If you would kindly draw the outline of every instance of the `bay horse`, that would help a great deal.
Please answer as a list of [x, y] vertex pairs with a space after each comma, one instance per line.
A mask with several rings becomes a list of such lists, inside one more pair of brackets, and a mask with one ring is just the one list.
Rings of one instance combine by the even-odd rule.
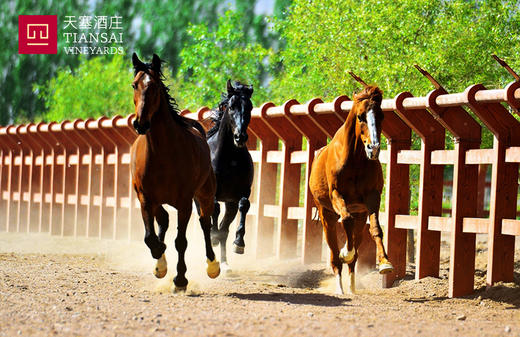
[[[341, 275], [343, 262], [348, 264], [350, 280], [349, 289], [350, 293], [355, 293], [355, 266], [358, 256], [358, 250], [366, 224], [367, 215], [370, 217], [370, 233], [376, 244], [380, 274], [393, 272], [393, 266], [389, 261], [382, 242], [382, 232], [379, 222], [380, 197], [384, 184], [382, 168], [379, 161], [381, 125], [384, 115], [381, 109], [382, 92], [377, 86], [367, 86], [360, 93], [354, 96], [353, 106], [345, 122], [338, 130], [329, 144], [320, 150], [312, 165], [309, 187], [315, 201], [323, 227], [326, 240], [331, 252], [331, 265], [336, 278], [336, 293], [343, 294]], [[339, 251], [337, 240], [336, 227], [339, 218], [346, 233], [347, 238], [345, 246]]]
[[[226, 245], [230, 224], [234, 219], [238, 210], [240, 213], [240, 220], [233, 245], [234, 253], [243, 254], [245, 246], [244, 240], [246, 215], [250, 207], [249, 199], [254, 172], [254, 168], [251, 156], [246, 146], [248, 138], [247, 130], [251, 117], [252, 104], [251, 99], [254, 87], [235, 82], [234, 86], [229, 79], [227, 85], [227, 93], [223, 94], [213, 118], [214, 126], [208, 131], [207, 139], [211, 152], [211, 163], [216, 176], [217, 186], [214, 211], [212, 217], [212, 242], [214, 246], [220, 244], [222, 268], [228, 270], [226, 251]], [[225, 203], [225, 214], [219, 226], [218, 222], [220, 211], [219, 201]]]
[[[213, 212], [216, 181], [211, 164], [209, 147], [206, 142], [204, 129], [199, 123], [181, 116], [175, 101], [169, 94], [169, 89], [163, 82], [164, 77], [161, 70], [161, 59], [154, 53], [151, 63], [143, 63], [134, 52], [132, 58], [134, 70], [134, 78], [132, 85], [134, 92], [135, 116], [133, 126], [139, 135], [131, 147], [131, 165], [132, 183], [141, 206], [141, 211], [145, 229], [145, 242], [151, 252], [152, 257], [157, 260], [154, 275], [160, 279], [167, 274], [167, 262], [164, 254], [166, 247], [164, 240], [169, 224], [168, 214], [161, 204], [169, 204], [178, 210], [177, 234], [175, 245], [178, 252], [177, 274], [174, 279], [175, 291], [183, 291], [187, 288], [185, 253], [187, 247], [186, 230], [192, 211], [192, 199], [196, 200], [200, 208], [200, 224], [204, 234], [207, 263], [207, 275], [213, 279], [220, 274], [220, 267], [211, 245], [210, 231], [211, 223], [210, 217]], [[157, 236], [154, 225], [154, 217], [157, 222], [159, 231]]]

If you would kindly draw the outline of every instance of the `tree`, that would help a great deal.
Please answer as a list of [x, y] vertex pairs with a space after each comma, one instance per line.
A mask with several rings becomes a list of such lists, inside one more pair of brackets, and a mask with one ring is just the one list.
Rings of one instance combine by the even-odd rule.
[[[77, 58], [61, 53], [54, 55], [30, 55], [18, 54], [18, 15], [33, 15], [66, 13], [83, 13], [89, 1], [83, 0], [49, 1], [36, 1], [18, 0], [16, 1], [4, 1], [0, 3], [0, 21], [2, 25], [0, 32], [0, 39], [2, 43], [2, 51], [0, 57], [0, 125], [11, 123], [31, 120], [44, 110], [44, 103], [38, 99], [36, 94], [32, 92], [33, 83], [42, 83], [54, 76], [58, 67], [66, 65], [73, 67], [79, 63]], [[58, 49], [63, 48], [59, 42]]]
[[241, 24], [243, 18], [239, 12], [228, 11], [219, 18], [217, 27], [211, 31], [205, 24], [189, 26], [188, 33], [192, 40], [181, 52], [182, 61], [177, 78], [179, 83], [177, 88], [180, 106], [196, 109], [201, 106], [215, 106], [220, 99], [220, 93], [224, 91], [228, 79], [237, 80], [254, 86], [253, 103], [257, 105], [267, 100], [267, 92], [261, 81], [263, 68], [272, 54], [272, 50], [266, 49], [259, 44], [249, 42]]
[[45, 103], [47, 110], [43, 117], [44, 121], [61, 121], [67, 119], [97, 117], [101, 116], [126, 115], [133, 113], [134, 109], [132, 98], [133, 91], [130, 85], [133, 79], [133, 74], [130, 61], [125, 55], [115, 55], [111, 58], [106, 57], [82, 58], [79, 67], [73, 70], [68, 67], [61, 68], [55, 77], [42, 85], [36, 85], [35, 90]]
[[305, 100], [315, 96], [330, 97], [351, 92], [358, 87], [346, 72], [352, 70], [369, 82], [376, 83], [384, 90], [386, 97], [392, 97], [400, 91], [409, 90], [416, 95], [423, 95], [433, 88], [413, 67], [416, 62], [430, 71], [450, 91], [462, 91], [468, 84], [483, 83], [490, 86], [501, 86], [510, 81], [510, 77], [489, 55], [494, 52], [507, 59], [513, 67], [520, 68], [520, 1], [406, 0], [397, 2], [388, 0], [362, 2], [351, 0], [320, 0], [314, 1], [296, 0], [292, 6], [287, 20], [278, 22], [277, 27], [288, 46], [280, 54], [284, 72], [273, 82], [275, 95], [280, 101], [296, 94], [298, 99]]

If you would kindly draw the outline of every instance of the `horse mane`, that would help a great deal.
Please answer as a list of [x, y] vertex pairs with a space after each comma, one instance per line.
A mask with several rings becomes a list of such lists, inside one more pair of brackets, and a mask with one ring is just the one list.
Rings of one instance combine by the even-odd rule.
[[[152, 63], [143, 63], [145, 68], [134, 68], [134, 78], [140, 70], [150, 75], [151, 75], [150, 70], [152, 70], [156, 73], [159, 80], [159, 84], [166, 98], [168, 109], [173, 119], [180, 125], [186, 128], [192, 127], [196, 129], [200, 132], [203, 137], [207, 137], [205, 131], [201, 124], [197, 121], [187, 118], [181, 115], [176, 101], [170, 94], [170, 88], [164, 84], [165, 77], [162, 71], [162, 67], [158, 70], [152, 68]], [[164, 60], [160, 60], [161, 64], [166, 62]]]
[[212, 114], [209, 118], [213, 125], [207, 132], [207, 138], [211, 137], [218, 132], [218, 131], [220, 127], [221, 121], [224, 114], [224, 111], [220, 109], [220, 105], [219, 103], [219, 108], [215, 110], [212, 110]]
[[381, 89], [379, 87], [370, 85], [365, 87], [362, 91], [354, 95], [354, 101], [358, 102], [370, 98], [379, 102], [381, 102], [382, 101], [383, 93]]
[[[237, 94], [241, 96], [248, 96], [247, 87], [241, 83], [237, 81], [234, 85], [234, 92], [232, 93], [225, 92], [221, 93], [221, 99], [218, 105], [217, 109], [212, 110], [213, 114], [209, 117], [213, 125], [210, 130], [207, 131], [207, 138], [211, 137], [218, 132], [221, 124], [221, 121], [224, 115], [225, 110], [227, 107], [228, 100], [233, 96]], [[250, 97], [250, 93], [249, 95], [248, 99]]]

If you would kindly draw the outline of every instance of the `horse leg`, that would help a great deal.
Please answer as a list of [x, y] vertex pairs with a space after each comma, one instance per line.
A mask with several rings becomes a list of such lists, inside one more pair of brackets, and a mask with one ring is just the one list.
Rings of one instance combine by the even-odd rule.
[[368, 209], [370, 221], [370, 226], [369, 231], [376, 245], [377, 257], [379, 265], [378, 269], [380, 274], [384, 274], [393, 272], [393, 267], [389, 260], [384, 247], [382, 239], [383, 237], [383, 233], [379, 221], [379, 217], [380, 195], [376, 190], [366, 198], [366, 204]]
[[[158, 224], [159, 229], [158, 234], [158, 238], [160, 242], [164, 243], [165, 239], [165, 235], [167, 230], [169, 226], [169, 217], [167, 211], [161, 206], [159, 206], [156, 211], [155, 218]], [[157, 261], [156, 266], [154, 271], [154, 275], [158, 278], [162, 278], [166, 275], [167, 271], [167, 263], [164, 252]]]
[[219, 227], [220, 238], [221, 258], [224, 269], [228, 270], [229, 268], [227, 264], [227, 254], [226, 245], [229, 231], [229, 227], [231, 223], [234, 219], [238, 211], [238, 203], [234, 201], [232, 202], [225, 202], [225, 213], [221, 223]]
[[236, 238], [234, 242], [234, 252], [238, 254], [244, 254], [245, 242], [244, 243], [245, 228], [245, 224], [247, 212], [249, 211], [250, 205], [249, 199], [244, 197], [240, 199], [238, 209], [240, 213], [240, 222], [236, 232]]
[[187, 242], [186, 235], [187, 225], [191, 215], [192, 208], [190, 200], [190, 205], [182, 209], [178, 208], [178, 231], [177, 236], [175, 240], [175, 246], [178, 253], [177, 274], [173, 279], [175, 286], [175, 292], [185, 291], [188, 283], [188, 281], [185, 276], [186, 270], [187, 270], [185, 262], [185, 252], [187, 248]]
[[346, 249], [348, 243], [349, 250], [353, 250], [353, 255], [350, 262], [344, 262], [348, 264], [349, 276], [349, 294], [355, 294], [356, 290], [355, 271], [355, 267], [358, 257], [358, 249], [362, 241], [362, 232], [365, 227], [366, 221], [366, 213], [356, 214], [351, 219], [347, 226], [344, 222], [344, 226], [347, 236], [347, 240]]
[[220, 206], [219, 202], [215, 199], [214, 204], [214, 208], [213, 212], [211, 216], [212, 223], [211, 224], [211, 242], [213, 247], [219, 246], [218, 245], [220, 241], [219, 238], [218, 221], [220, 213]]
[[207, 275], [211, 278], [216, 278], [220, 273], [220, 265], [216, 258], [212, 247], [211, 230], [211, 218], [210, 214], [214, 214], [214, 210], [212, 208], [214, 207], [213, 200], [205, 200], [199, 197], [200, 207], [200, 215], [199, 220], [204, 236], [206, 253], [207, 261]]
[[160, 241], [155, 232], [154, 223], [154, 207], [148, 203], [141, 202], [141, 212], [143, 220], [145, 227], [145, 235], [144, 242], [149, 248], [154, 259], [160, 259], [162, 256], [166, 248], [166, 245]]
[[347, 239], [344, 246], [341, 250], [339, 256], [343, 263], [349, 264], [353, 261], [356, 253], [356, 250], [354, 246], [354, 242], [351, 235], [349, 238], [349, 232], [354, 226], [354, 217], [350, 216], [342, 220], [342, 224], [347, 235]]
[[336, 279], [336, 294], [343, 294], [343, 289], [341, 276], [342, 268], [342, 262], [339, 257], [339, 251], [337, 241], [336, 224], [339, 217], [335, 213], [318, 206], [320, 218], [322, 222], [323, 228], [325, 234], [325, 238], [329, 247], [331, 254], [330, 260], [332, 269]]
[[335, 211], [340, 217], [340, 221], [342, 222], [350, 216], [349, 212], [348, 212], [346, 203], [342, 195], [335, 189], [331, 193], [330, 197], [332, 205]]

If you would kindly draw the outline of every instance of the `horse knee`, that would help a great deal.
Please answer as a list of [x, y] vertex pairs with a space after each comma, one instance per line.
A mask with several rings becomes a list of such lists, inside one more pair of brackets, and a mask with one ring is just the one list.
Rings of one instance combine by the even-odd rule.
[[187, 247], [187, 239], [184, 237], [177, 237], [175, 240], [175, 246], [178, 252], [179, 251], [185, 251]]
[[239, 204], [239, 211], [242, 213], [246, 213], [248, 212], [250, 207], [250, 203], [248, 199], [244, 197], [240, 199]]

